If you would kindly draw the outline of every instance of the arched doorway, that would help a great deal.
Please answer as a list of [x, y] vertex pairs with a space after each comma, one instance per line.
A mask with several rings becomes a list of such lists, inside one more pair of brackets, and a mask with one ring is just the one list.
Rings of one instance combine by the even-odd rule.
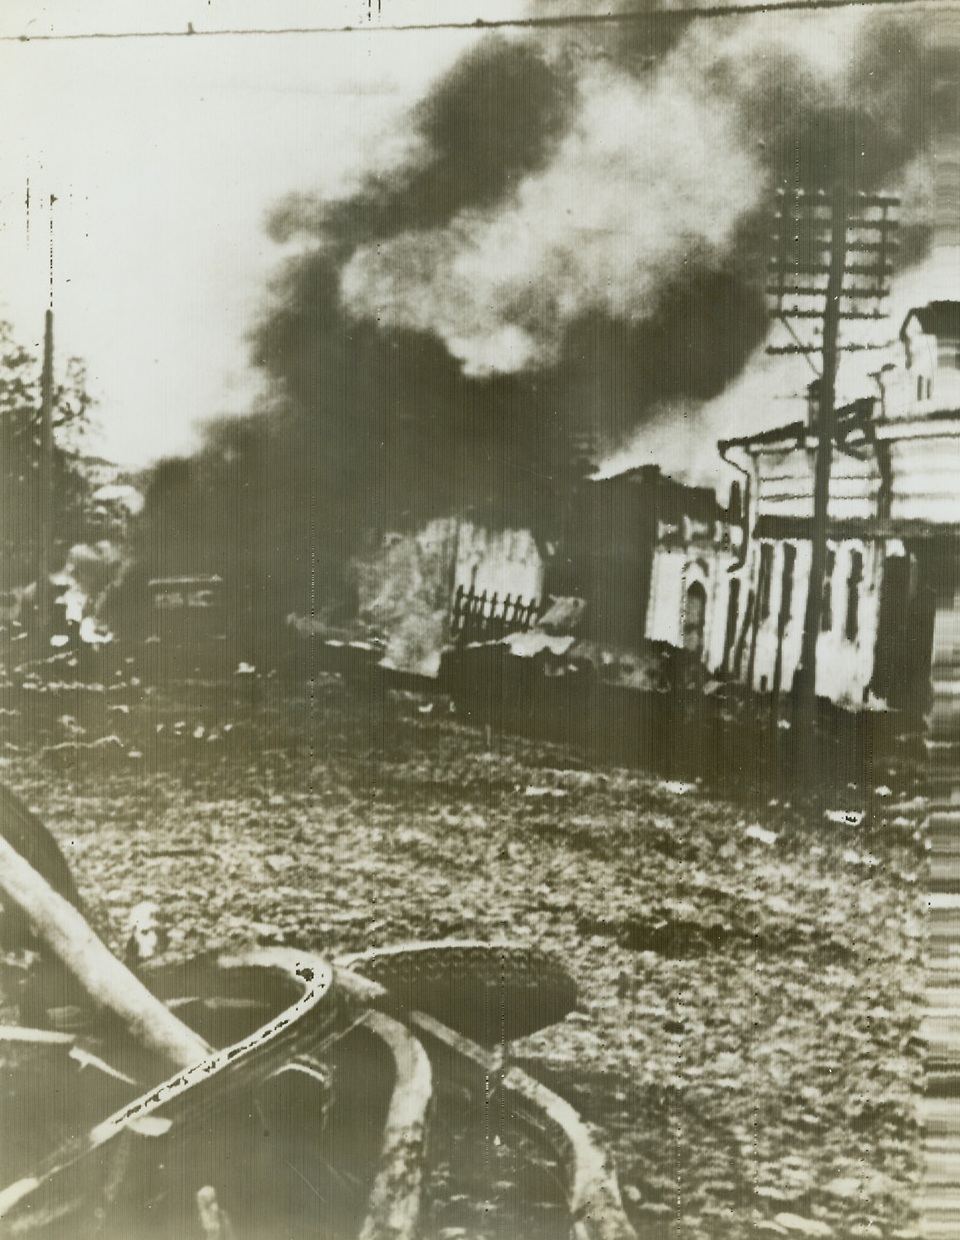
[[706, 589], [700, 581], [695, 581], [686, 589], [682, 619], [682, 634], [683, 646], [685, 650], [700, 657], [703, 652], [707, 598]]

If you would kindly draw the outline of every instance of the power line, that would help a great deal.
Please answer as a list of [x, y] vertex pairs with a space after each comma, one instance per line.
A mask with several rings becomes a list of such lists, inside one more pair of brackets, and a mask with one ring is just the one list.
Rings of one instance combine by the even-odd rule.
[[550, 29], [580, 26], [681, 24], [695, 20], [734, 18], [754, 14], [772, 15], [777, 12], [804, 12], [847, 9], [941, 11], [960, 12], [960, 0], [774, 0], [773, 4], [758, 0], [749, 0], [743, 4], [730, 3], [671, 9], [657, 9], [633, 12], [561, 14], [550, 16], [463, 21], [420, 22], [388, 25], [297, 26], [288, 27], [197, 29], [190, 22], [186, 30], [115, 31], [37, 34], [0, 35], [0, 42], [56, 42], [174, 38], [241, 37], [248, 36], [379, 34], [442, 31], [489, 31], [503, 29]]

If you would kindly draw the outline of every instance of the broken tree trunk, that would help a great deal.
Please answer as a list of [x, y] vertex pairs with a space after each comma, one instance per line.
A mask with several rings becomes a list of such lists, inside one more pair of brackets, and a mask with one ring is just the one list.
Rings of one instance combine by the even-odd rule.
[[41, 943], [75, 979], [94, 1005], [116, 1018], [136, 1044], [159, 1058], [166, 1070], [182, 1070], [213, 1053], [209, 1045], [166, 1008], [105, 946], [79, 911], [60, 894], [4, 838], [0, 837], [0, 902], [16, 907], [32, 924]]

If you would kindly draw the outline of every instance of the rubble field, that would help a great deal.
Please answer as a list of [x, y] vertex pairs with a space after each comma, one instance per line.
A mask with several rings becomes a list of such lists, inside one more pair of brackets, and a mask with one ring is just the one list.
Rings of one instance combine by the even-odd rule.
[[[912, 1202], [919, 1150], [915, 1105], [922, 1065], [916, 1033], [922, 996], [923, 846], [908, 821], [866, 811], [859, 795], [800, 811], [761, 796], [721, 801], [696, 783], [667, 780], [574, 755], [563, 747], [469, 729], [435, 703], [400, 693], [367, 699], [332, 677], [296, 694], [261, 687], [248, 697], [218, 686], [114, 700], [108, 731], [85, 726], [66, 700], [42, 739], [6, 731], [2, 778], [34, 808], [60, 841], [98, 927], [116, 951], [126, 916], [140, 900], [155, 899], [168, 914], [173, 952], [281, 941], [330, 954], [417, 939], [453, 937], [534, 942], [560, 955], [580, 985], [581, 1008], [562, 1023], [511, 1046], [513, 1058], [576, 1105], [613, 1149], [625, 1205], [641, 1239], [782, 1235], [906, 1237], [915, 1234]], [[437, 1231], [471, 1238], [515, 1234], [497, 1226], [497, 1193], [510, 1181], [502, 1169], [477, 1224]]]

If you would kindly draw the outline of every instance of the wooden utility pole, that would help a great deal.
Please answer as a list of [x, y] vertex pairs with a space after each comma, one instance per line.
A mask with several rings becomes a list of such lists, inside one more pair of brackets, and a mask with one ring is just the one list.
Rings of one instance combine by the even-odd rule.
[[[816, 385], [815, 422], [810, 428], [814, 450], [810, 569], [799, 665], [795, 687], [803, 764], [808, 771], [815, 757], [817, 647], [821, 626], [825, 568], [827, 560], [832, 459], [836, 430], [836, 380], [841, 351], [879, 346], [839, 340], [843, 320], [884, 320], [895, 243], [889, 235], [897, 225], [890, 215], [898, 200], [884, 195], [847, 194], [840, 186], [829, 193], [781, 193], [768, 293], [774, 301], [774, 312], [788, 328], [794, 342], [784, 347], [770, 347], [769, 353], [820, 353], [821, 365]], [[820, 339], [804, 341], [792, 326], [790, 320], [820, 324]]]
[[836, 388], [841, 296], [843, 288], [846, 248], [846, 206], [843, 191], [836, 191], [830, 204], [830, 255], [822, 327], [822, 367], [817, 389], [816, 455], [815, 459], [810, 572], [802, 638], [798, 691], [800, 714], [806, 729], [812, 731], [812, 716], [815, 709], [817, 644], [820, 630], [827, 545], [828, 516], [833, 443], [836, 431]]
[[54, 475], [53, 404], [53, 311], [47, 308], [45, 319], [44, 348], [41, 381], [41, 412], [39, 478], [39, 536], [37, 574], [37, 586], [38, 624], [41, 637], [45, 638], [52, 621], [52, 594], [50, 577], [53, 570], [55, 481]]

